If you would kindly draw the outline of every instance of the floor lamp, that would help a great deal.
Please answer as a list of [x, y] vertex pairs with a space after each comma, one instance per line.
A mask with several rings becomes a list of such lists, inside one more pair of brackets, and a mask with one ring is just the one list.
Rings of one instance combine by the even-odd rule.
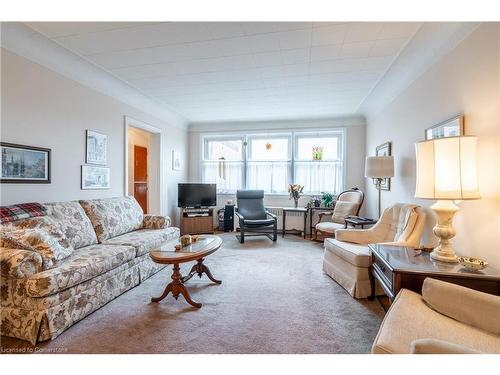
[[480, 199], [476, 168], [476, 148], [477, 138], [472, 136], [455, 136], [457, 137], [440, 138], [416, 143], [416, 198], [431, 199], [438, 201], [430, 207], [436, 213], [438, 221], [433, 230], [434, 234], [439, 238], [439, 244], [430, 254], [431, 259], [447, 262], [458, 262], [451, 241], [456, 233], [452, 225], [453, 217], [459, 209], [453, 200]]
[[378, 191], [378, 217], [381, 218], [381, 185], [384, 179], [394, 177], [394, 160], [392, 156], [382, 156], [378, 157], [366, 157], [365, 166], [365, 177], [372, 178], [375, 186]]

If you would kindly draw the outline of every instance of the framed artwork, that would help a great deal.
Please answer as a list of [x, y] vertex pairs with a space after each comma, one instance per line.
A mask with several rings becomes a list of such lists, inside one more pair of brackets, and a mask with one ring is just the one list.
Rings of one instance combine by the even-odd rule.
[[172, 169], [175, 170], [181, 170], [182, 165], [181, 164], [181, 153], [174, 150], [172, 152]]
[[85, 190], [110, 189], [110, 168], [106, 167], [87, 165], [81, 165], [81, 189]]
[[425, 139], [428, 140], [439, 138], [447, 137], [462, 136], [464, 135], [464, 126], [463, 115], [459, 115], [426, 129], [425, 132]]
[[15, 144], [0, 142], [1, 154], [1, 173], [0, 183], [51, 183], [51, 149]]
[[[376, 147], [376, 156], [391, 156], [392, 148], [392, 144], [391, 142], [387, 142], [385, 143], [380, 145]], [[391, 178], [386, 178], [381, 181], [380, 189], [383, 190], [390, 191], [391, 183]]]
[[107, 135], [102, 134], [91, 130], [86, 130], [86, 157], [85, 162], [90, 164], [107, 165]]

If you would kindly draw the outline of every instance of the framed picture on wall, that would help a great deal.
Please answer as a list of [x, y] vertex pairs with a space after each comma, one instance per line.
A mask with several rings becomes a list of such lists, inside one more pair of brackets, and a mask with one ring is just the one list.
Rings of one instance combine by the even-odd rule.
[[85, 190], [110, 189], [110, 168], [106, 167], [87, 165], [81, 165], [81, 189]]
[[[392, 150], [392, 144], [391, 142], [387, 142], [385, 143], [380, 145], [376, 147], [376, 156], [391, 156]], [[381, 181], [380, 189], [383, 190], [390, 191], [391, 185], [391, 178], [386, 178]]]
[[425, 130], [425, 139], [428, 140], [439, 138], [447, 137], [462, 136], [464, 135], [464, 126], [463, 115], [457, 115], [457, 116], [435, 125]]
[[107, 135], [102, 134], [92, 130], [86, 130], [86, 158], [85, 163], [91, 164], [106, 165], [107, 161]]
[[181, 170], [182, 166], [181, 161], [181, 156], [180, 152], [173, 150], [172, 153], [172, 169], [177, 171]]
[[0, 183], [51, 183], [51, 149], [2, 142], [0, 143], [1, 155], [1, 176]]

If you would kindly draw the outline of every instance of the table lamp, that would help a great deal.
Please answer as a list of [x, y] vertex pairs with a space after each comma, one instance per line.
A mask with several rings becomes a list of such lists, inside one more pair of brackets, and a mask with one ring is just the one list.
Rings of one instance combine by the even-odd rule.
[[476, 169], [476, 150], [477, 138], [472, 136], [456, 136], [458, 137], [440, 138], [416, 143], [416, 198], [433, 199], [438, 201], [430, 208], [436, 212], [438, 221], [433, 230], [434, 234], [439, 238], [439, 244], [430, 255], [432, 259], [447, 262], [457, 262], [457, 258], [450, 241], [456, 233], [452, 225], [453, 217], [459, 209], [453, 200], [460, 200], [479, 199], [480, 195], [478, 185]]
[[372, 178], [376, 188], [378, 191], [378, 217], [382, 216], [381, 215], [381, 185], [384, 179], [387, 178], [394, 177], [394, 160], [392, 156], [382, 156], [378, 157], [366, 157], [365, 166], [365, 177]]

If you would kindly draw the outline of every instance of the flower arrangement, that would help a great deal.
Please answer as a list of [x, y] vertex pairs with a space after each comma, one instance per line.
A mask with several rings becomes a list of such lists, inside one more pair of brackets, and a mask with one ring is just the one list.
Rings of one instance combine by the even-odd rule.
[[323, 147], [321, 146], [317, 146], [312, 148], [312, 156], [313, 160], [322, 160], [323, 156]]
[[288, 199], [293, 199], [295, 208], [299, 207], [298, 206], [298, 201], [300, 197], [303, 192], [304, 188], [305, 187], [299, 184], [290, 184], [288, 188], [288, 191], [290, 195], [290, 198]]

